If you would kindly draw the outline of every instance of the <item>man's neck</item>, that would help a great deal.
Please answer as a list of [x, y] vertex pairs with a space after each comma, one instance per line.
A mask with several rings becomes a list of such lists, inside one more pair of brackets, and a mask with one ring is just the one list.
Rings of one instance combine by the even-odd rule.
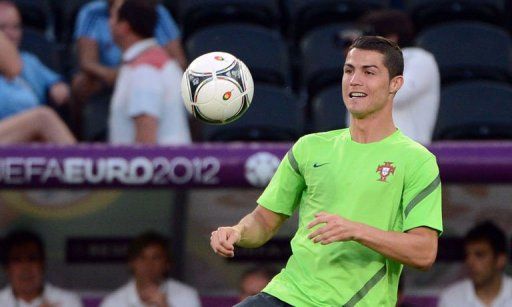
[[352, 140], [359, 143], [367, 143], [378, 142], [394, 133], [397, 130], [391, 118], [388, 120], [380, 120], [375, 118], [371, 118], [357, 119], [352, 116], [350, 124], [350, 132]]
[[499, 294], [501, 290], [502, 284], [502, 276], [500, 275], [496, 275], [490, 282], [480, 286], [475, 286], [475, 292], [477, 296], [481, 301], [484, 305], [488, 306], [492, 306], [491, 305], [495, 299]]
[[143, 40], [141, 37], [134, 35], [127, 35], [123, 40], [122, 42], [119, 42], [119, 46], [122, 50], [124, 52], [130, 48], [130, 47]]
[[43, 292], [43, 288], [39, 289], [41, 290], [36, 291], [18, 292], [13, 289], [14, 295], [16, 298], [16, 299], [24, 301], [28, 303], [29, 303], [41, 296]]

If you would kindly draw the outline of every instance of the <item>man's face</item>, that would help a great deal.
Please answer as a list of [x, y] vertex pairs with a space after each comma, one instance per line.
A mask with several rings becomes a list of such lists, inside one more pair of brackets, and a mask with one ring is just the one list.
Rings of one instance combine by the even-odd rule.
[[15, 293], [30, 293], [32, 294], [37, 293], [43, 288], [44, 270], [44, 264], [38, 248], [35, 243], [29, 243], [12, 248], [8, 256], [8, 263], [6, 269], [9, 281]]
[[123, 36], [122, 30], [122, 26], [123, 22], [120, 22], [118, 18], [118, 12], [123, 2], [122, 0], [112, 0], [108, 2], [112, 2], [110, 7], [110, 11], [109, 24], [114, 42], [118, 43], [119, 39]]
[[397, 76], [390, 81], [388, 70], [384, 65], [384, 55], [378, 52], [354, 48], [348, 52], [344, 67], [342, 83], [343, 100], [349, 112], [356, 118], [365, 118], [383, 109], [386, 105], [392, 101], [392, 94], [389, 92], [396, 92], [399, 88], [401, 84], [397, 79], [401, 80], [402, 76]]
[[487, 241], [476, 241], [467, 243], [465, 247], [465, 264], [468, 270], [469, 275], [476, 287], [485, 285], [501, 274], [504, 266], [504, 255], [496, 255], [491, 246]]
[[150, 245], [143, 249], [141, 253], [133, 260], [131, 261], [130, 265], [133, 271], [134, 276], [136, 280], [144, 282], [158, 283], [162, 280], [169, 269], [170, 265], [165, 252], [162, 246], [154, 244], [156, 245]]
[[4, 4], [0, 4], [0, 31], [4, 32], [10, 41], [11, 41], [17, 46], [19, 46], [21, 41], [22, 35], [22, 26], [20, 14], [16, 8], [10, 5]]

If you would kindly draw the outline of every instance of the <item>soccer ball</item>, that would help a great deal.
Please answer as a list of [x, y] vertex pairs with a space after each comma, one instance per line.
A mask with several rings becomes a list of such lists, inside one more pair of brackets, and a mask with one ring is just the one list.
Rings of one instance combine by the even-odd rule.
[[231, 54], [223, 52], [211, 52], [198, 57], [189, 66], [183, 75], [181, 85], [181, 92], [183, 100], [187, 110], [196, 118], [204, 122], [211, 124], [225, 124], [233, 121], [241, 117], [249, 107], [253, 98], [254, 86], [250, 72], [244, 63]]

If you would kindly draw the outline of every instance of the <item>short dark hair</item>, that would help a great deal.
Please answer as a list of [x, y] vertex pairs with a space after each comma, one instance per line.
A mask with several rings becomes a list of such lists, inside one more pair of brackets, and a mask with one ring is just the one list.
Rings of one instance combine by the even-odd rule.
[[361, 36], [354, 40], [354, 41], [348, 50], [357, 49], [367, 50], [374, 51], [378, 52], [384, 55], [384, 64], [389, 72], [390, 79], [400, 75], [403, 75], [404, 63], [402, 51], [396, 43], [390, 40], [383, 37], [377, 36]]
[[374, 35], [381, 36], [398, 35], [398, 44], [401, 48], [412, 45], [415, 33], [414, 25], [409, 15], [404, 11], [393, 9], [385, 9], [381, 10], [371, 11], [364, 15], [359, 19], [359, 23], [366, 35]]
[[488, 242], [492, 249], [495, 254], [507, 254], [507, 239], [506, 235], [503, 230], [494, 223], [488, 220], [480, 223], [473, 227], [466, 235], [464, 239], [464, 244], [466, 245], [473, 242], [482, 241]]
[[134, 32], [142, 38], [148, 38], [153, 37], [158, 18], [156, 8], [156, 1], [138, 0], [125, 0], [118, 10], [118, 21], [126, 21]]
[[156, 245], [161, 247], [165, 253], [166, 256], [169, 262], [171, 259], [171, 255], [169, 245], [169, 240], [162, 235], [156, 232], [152, 231], [147, 232], [143, 233], [135, 238], [130, 244], [128, 248], [128, 261], [131, 261], [135, 259], [142, 253], [144, 249], [150, 246]]
[[27, 230], [14, 230], [6, 235], [2, 243], [1, 257], [3, 265], [5, 266], [9, 265], [11, 261], [10, 257], [13, 250], [16, 248], [30, 244], [35, 244], [36, 248], [37, 246], [39, 260], [44, 263], [45, 259], [45, 249], [44, 244], [42, 240], [39, 235], [34, 232]]

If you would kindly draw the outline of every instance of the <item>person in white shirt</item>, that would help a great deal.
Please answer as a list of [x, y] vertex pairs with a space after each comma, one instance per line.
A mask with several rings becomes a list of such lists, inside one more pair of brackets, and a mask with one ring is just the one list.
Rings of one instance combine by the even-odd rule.
[[438, 112], [440, 100], [440, 89], [441, 85], [439, 68], [433, 54], [421, 48], [412, 46], [414, 35], [414, 26], [410, 17], [405, 11], [385, 9], [373, 11], [361, 17], [359, 22], [367, 34], [383, 36], [397, 43], [402, 49], [404, 60], [404, 83], [400, 90], [395, 95], [393, 111], [393, 118], [396, 125], [405, 135], [424, 145], [431, 143]]
[[3, 244], [5, 253], [4, 256], [4, 265], [9, 283], [5, 288], [0, 291], [0, 306], [6, 307], [82, 307], [81, 299], [75, 294], [44, 282], [44, 267], [45, 255], [43, 242], [37, 235], [31, 232], [22, 230], [9, 233], [5, 238]]
[[133, 279], [106, 297], [99, 307], [119, 307], [123, 306], [138, 307], [197, 307], [201, 306], [200, 300], [197, 291], [191, 287], [175, 280], [166, 277], [171, 267], [170, 254], [168, 250], [168, 241], [162, 236], [153, 232], [148, 232], [137, 237], [130, 245], [128, 252], [129, 267], [133, 275]]
[[109, 139], [111, 143], [120, 144], [130, 144], [137, 143], [178, 145], [191, 143], [191, 139], [187, 113], [180, 94], [180, 88], [182, 71], [177, 61], [169, 57], [168, 53], [157, 43], [153, 36], [155, 26], [157, 22], [156, 1], [134, 0], [115, 0], [110, 17], [110, 25], [113, 38], [123, 52], [123, 62], [115, 86], [110, 108], [109, 129]]
[[504, 274], [504, 270], [507, 262], [507, 239], [505, 233], [492, 222], [487, 221], [477, 225], [469, 231], [465, 238], [465, 266], [467, 267], [469, 278], [457, 282], [441, 292], [438, 307], [452, 307], [456, 306], [473, 307], [508, 307], [512, 306], [512, 279]]

